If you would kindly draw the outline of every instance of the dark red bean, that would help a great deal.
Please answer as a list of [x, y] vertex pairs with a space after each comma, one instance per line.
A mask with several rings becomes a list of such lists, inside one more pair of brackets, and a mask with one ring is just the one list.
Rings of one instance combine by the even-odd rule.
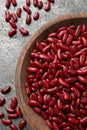
[[53, 123], [53, 129], [55, 130], [59, 130], [58, 126], [54, 121]]
[[8, 33], [9, 36], [11, 37], [15, 35], [17, 31], [15, 30], [17, 29], [11, 29]]
[[34, 111], [39, 114], [41, 113], [41, 109], [37, 107], [34, 107]]
[[80, 120], [80, 122], [82, 125], [86, 125], [87, 123], [87, 116], [83, 118]]
[[15, 109], [17, 105], [17, 98], [15, 97], [14, 96], [11, 100], [11, 104], [10, 105], [12, 109]]
[[12, 28], [17, 28], [17, 27], [16, 23], [12, 20], [9, 20], [9, 24], [10, 24]]
[[29, 34], [29, 31], [25, 29], [22, 27], [20, 27], [19, 30], [21, 34], [25, 36]]
[[87, 47], [87, 41], [85, 37], [81, 37], [82, 45], [85, 47]]
[[38, 0], [33, 0], [33, 4], [35, 8], [36, 7], [38, 6]]
[[11, 13], [11, 17], [13, 20], [13, 21], [17, 22], [17, 17], [15, 13]]
[[74, 118], [69, 117], [68, 120], [71, 124], [76, 125], [78, 125], [79, 121]]
[[39, 102], [38, 102], [34, 100], [29, 100], [28, 103], [30, 106], [36, 107], [40, 107], [40, 106]]
[[15, 126], [17, 125], [12, 124], [10, 126], [11, 130], [17, 130], [19, 129]]
[[59, 43], [60, 48], [65, 51], [68, 51], [69, 49], [69, 47], [68, 46], [61, 43]]
[[74, 87], [72, 87], [71, 90], [72, 91], [75, 93], [76, 97], [80, 97], [80, 93], [79, 90]]
[[3, 118], [2, 120], [1, 118], [2, 124], [7, 125], [11, 125], [12, 123], [12, 121], [8, 119]]
[[10, 114], [13, 114], [17, 111], [14, 109], [9, 108], [11, 107], [6, 107], [6, 111]]
[[0, 98], [0, 106], [4, 105], [5, 101], [5, 98]]
[[87, 97], [85, 97], [81, 99], [81, 101], [83, 104], [87, 104]]
[[19, 116], [15, 113], [16, 114], [8, 114], [8, 118], [11, 119], [17, 119], [18, 117]]
[[50, 62], [50, 59], [47, 55], [43, 54], [40, 54], [39, 57], [40, 58], [48, 62], [49, 60]]
[[61, 78], [59, 78], [59, 83], [65, 87], [69, 87], [69, 84]]
[[58, 87], [53, 87], [55, 88], [50, 88], [46, 90], [47, 93], [52, 94], [57, 92], [58, 91]]
[[2, 112], [0, 112], [0, 118], [3, 118], [4, 117], [4, 113]]
[[5, 6], [8, 10], [11, 4], [11, 0], [6, 0]]
[[81, 30], [80, 25], [78, 25], [75, 31], [74, 38], [77, 39], [80, 35]]
[[17, 1], [15, 0], [11, 0], [12, 3], [14, 7], [17, 6]]
[[18, 116], [18, 117], [22, 117], [23, 115], [19, 106], [16, 107], [16, 112]]
[[51, 5], [49, 1], [48, 0], [45, 4], [44, 10], [47, 11], [49, 11], [51, 9]]
[[38, 1], [38, 5], [37, 5], [39, 9], [42, 9], [43, 5], [43, 2], [42, 1]]
[[31, 22], [31, 15], [29, 14], [28, 13], [26, 19], [26, 23], [28, 26]]
[[54, 3], [56, 1], [54, 0], [48, 0], [49, 2]]
[[39, 18], [39, 12], [35, 12], [33, 16], [34, 21], [35, 20], [38, 20]]
[[6, 94], [10, 92], [11, 88], [10, 86], [6, 86], [5, 88], [1, 89], [1, 93], [4, 94]]
[[78, 75], [78, 79], [81, 83], [86, 84], [87, 84], [87, 77], [79, 76]]
[[21, 8], [17, 8], [16, 13], [17, 17], [21, 18], [19, 17], [21, 17], [22, 9]]
[[29, 6], [30, 6], [31, 3], [30, 0], [26, 0], [26, 5]]
[[57, 84], [58, 80], [59, 79], [55, 78], [52, 80], [51, 81], [49, 84], [51, 87], [55, 86]]
[[5, 11], [5, 19], [7, 23], [11, 18], [11, 15], [9, 11]]
[[31, 12], [30, 8], [26, 5], [24, 6], [23, 7], [24, 12], [25, 11], [29, 14], [31, 14]]
[[23, 129], [25, 127], [26, 123], [26, 121], [24, 119], [20, 121], [18, 126], [19, 126], [20, 129]]
[[47, 119], [46, 122], [48, 126], [52, 129], [52, 127], [53, 127], [51, 122]]

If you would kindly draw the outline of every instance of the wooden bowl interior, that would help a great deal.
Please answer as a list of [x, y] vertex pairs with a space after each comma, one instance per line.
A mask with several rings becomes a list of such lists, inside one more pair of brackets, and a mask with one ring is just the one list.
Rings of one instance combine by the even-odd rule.
[[65, 17], [67, 16], [65, 16], [61, 18], [60, 17], [60, 21], [57, 17], [51, 24], [52, 25], [46, 24], [45, 28], [45, 30], [43, 26], [38, 32], [38, 35], [37, 33], [30, 38], [27, 42], [24, 48], [25, 49], [23, 49], [18, 61], [16, 73], [16, 90], [19, 103], [26, 120], [27, 120], [27, 121], [31, 126], [34, 130], [49, 130], [49, 129], [44, 120], [32, 110], [32, 108], [27, 105], [28, 101], [28, 98], [25, 91], [25, 87], [24, 85], [26, 81], [27, 71], [26, 71], [28, 66], [29, 66], [30, 55], [29, 57], [30, 52], [34, 49], [35, 45], [35, 44], [37, 41], [41, 41], [46, 38], [48, 34], [54, 31], [59, 27], [62, 26], [66, 26], [64, 25], [68, 26], [73, 24], [75, 25], [82, 24], [86, 24], [87, 26], [87, 15], [85, 14], [84, 18], [83, 15], [77, 16], [79, 15], [72, 15]]

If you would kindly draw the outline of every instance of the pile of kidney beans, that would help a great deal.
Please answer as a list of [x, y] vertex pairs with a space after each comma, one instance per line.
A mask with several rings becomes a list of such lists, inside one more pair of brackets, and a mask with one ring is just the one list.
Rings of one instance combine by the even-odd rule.
[[82, 24], [77, 26], [73, 25], [69, 26], [64, 26], [60, 27], [55, 31], [49, 34], [43, 41], [39, 41], [35, 43], [35, 48], [29, 55], [29, 57], [31, 57], [27, 71], [28, 71], [27, 82], [25, 83], [26, 93], [29, 97], [29, 101], [28, 102], [29, 106], [33, 107], [33, 110], [44, 118], [47, 124], [51, 129], [56, 130], [87, 130], [87, 30], [86, 25]]
[[[39, 13], [40, 11], [43, 7], [44, 5], [44, 10], [47, 11], [49, 11], [51, 8], [51, 3], [55, 3], [55, 0], [48, 0], [44, 3], [43, 1], [39, 0], [31, 0], [33, 1], [29, 0], [25, 0], [26, 2], [26, 3], [22, 8], [18, 8], [17, 7], [16, 12], [11, 12], [7, 10], [5, 12], [5, 18], [6, 22], [8, 22], [12, 28], [8, 33], [9, 36], [11, 37], [17, 33], [17, 25], [18, 18], [21, 18], [22, 11], [24, 10], [26, 13], [25, 23], [28, 25], [30, 25], [30, 24], [33, 18], [33, 20], [38, 20], [40, 15]], [[6, 0], [5, 5], [6, 8], [9, 9], [12, 3], [13, 7], [15, 7], [17, 6], [17, 1], [15, 0]], [[18, 27], [19, 28], [19, 32], [23, 35], [25, 36], [29, 34], [29, 31], [26, 29], [22, 27]], [[35, 8], [39, 9], [39, 11], [34, 12], [33, 17], [32, 14], [32, 10], [30, 9], [31, 3], [32, 3]]]
[[[5, 115], [1, 110], [0, 113], [0, 118], [3, 125], [10, 126], [8, 127], [12, 130], [17, 130], [19, 129], [17, 128], [22, 129], [25, 127], [26, 123], [25, 119], [23, 119], [23, 115], [19, 106], [18, 105], [17, 98], [16, 97], [12, 97], [11, 101], [9, 105], [9, 106], [4, 107], [5, 102], [6, 102], [6, 100], [3, 96], [1, 99], [0, 97], [0, 107], [3, 107], [3, 108], [7, 113], [7, 115]], [[1, 94], [4, 95], [8, 94], [11, 90], [11, 87], [10, 86], [6, 86], [6, 87], [0, 90]], [[14, 124], [15, 122], [14, 123], [13, 119], [17, 120], [16, 119], [20, 118], [21, 120], [18, 125], [18, 127]]]

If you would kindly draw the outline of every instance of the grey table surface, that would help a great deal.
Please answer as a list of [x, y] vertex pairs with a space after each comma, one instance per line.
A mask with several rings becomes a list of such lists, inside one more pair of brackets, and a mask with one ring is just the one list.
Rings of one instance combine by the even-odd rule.
[[[18, 32], [13, 38], [9, 38], [7, 34], [8, 30], [11, 28], [8, 23], [5, 22], [5, 16], [4, 14], [6, 9], [4, 5], [6, 0], [0, 0], [0, 89], [4, 87], [5, 86], [10, 85], [12, 88], [11, 92], [8, 94], [7, 94], [4, 96], [1, 94], [0, 93], [0, 97], [5, 97], [6, 99], [6, 104], [2, 107], [0, 107], [0, 111], [4, 111], [6, 116], [8, 114], [5, 111], [5, 107], [10, 104], [11, 97], [15, 96], [15, 89], [14, 85], [15, 73], [16, 65], [20, 52], [28, 38], [40, 27], [46, 23], [49, 20], [61, 15], [76, 12], [86, 12], [87, 10], [87, 0], [54, 0], [56, 1], [54, 5], [53, 3], [51, 10], [49, 12], [45, 12], [43, 8], [40, 12], [40, 16], [39, 20], [35, 22], [35, 21], [32, 20], [32, 22], [29, 26], [25, 24], [25, 22], [24, 20], [26, 16], [26, 14], [23, 10], [22, 17], [22, 18], [18, 20], [18, 22], [17, 24], [19, 28], [21, 26], [29, 29], [30, 35], [25, 37], [24, 37]], [[16, 7], [21, 7], [25, 4], [25, 0], [17, 0], [18, 6]], [[2, 124], [0, 120], [0, 130], [10, 130], [10, 128], [6, 126], [6, 127], [3, 125]], [[30, 125], [25, 125], [27, 126], [23, 129], [26, 130], [31, 130], [31, 129]], [[35, 8], [31, 5], [32, 13], [33, 14], [37, 9]], [[16, 10], [17, 9], [12, 6], [11, 5], [10, 11], [12, 12]], [[16, 124], [16, 126], [21, 119], [17, 119], [19, 120], [14, 120], [14, 124]], [[44, 2], [47, 0], [41, 0]]]

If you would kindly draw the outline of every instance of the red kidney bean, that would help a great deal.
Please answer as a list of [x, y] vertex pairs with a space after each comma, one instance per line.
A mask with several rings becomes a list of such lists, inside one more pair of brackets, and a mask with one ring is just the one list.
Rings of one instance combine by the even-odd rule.
[[49, 1], [48, 0], [45, 4], [44, 10], [47, 11], [49, 11], [51, 9], [51, 5]]
[[85, 47], [87, 47], [87, 41], [85, 37], [81, 37], [82, 45]]
[[7, 23], [11, 18], [11, 15], [9, 11], [5, 11], [5, 19]]
[[18, 117], [22, 117], [23, 115], [19, 106], [16, 107], [16, 112]]
[[15, 109], [17, 105], [17, 98], [15, 97], [14, 96], [11, 100], [11, 104], [10, 105], [12, 109]]
[[28, 103], [30, 106], [36, 107], [40, 107], [40, 106], [39, 102], [38, 102], [34, 100], [29, 100]]
[[38, 6], [38, 0], [33, 0], [33, 4], [35, 8], [36, 7]]
[[66, 45], [70, 45], [72, 41], [73, 37], [72, 35], [69, 35], [66, 41]]
[[67, 32], [73, 36], [75, 33], [75, 31], [69, 27], [67, 28]]
[[11, 0], [6, 0], [5, 6], [8, 10], [11, 4]]
[[56, 92], [58, 91], [58, 87], [53, 87], [55, 88], [50, 88], [45, 91], [49, 94], [57, 93]]
[[11, 17], [13, 20], [13, 21], [17, 22], [17, 17], [15, 13], [11, 13]]
[[81, 76], [79, 76], [77, 77], [80, 82], [84, 84], [87, 84], [87, 77]]
[[29, 31], [25, 29], [22, 27], [20, 27], [19, 30], [21, 34], [25, 36], [29, 34]]
[[63, 130], [68, 130], [72, 129], [68, 126], [62, 129]]
[[68, 124], [66, 122], [62, 122], [59, 126], [59, 128], [63, 128], [67, 127]]
[[[65, 33], [66, 35], [67, 31], [68, 30], [61, 29], [61, 30], [58, 35], [58, 39], [62, 39]], [[65, 27], [64, 26], [64, 28], [65, 28]]]
[[5, 101], [5, 98], [0, 98], [0, 106], [4, 105]]
[[79, 121], [77, 119], [69, 117], [68, 120], [71, 124], [76, 125], [80, 124], [79, 123]]
[[30, 8], [26, 5], [24, 5], [23, 8], [23, 10], [27, 12], [29, 14], [31, 14], [31, 12]]
[[69, 84], [61, 78], [59, 78], [59, 83], [65, 87], [69, 87]]
[[31, 22], [31, 15], [29, 14], [28, 13], [26, 19], [26, 23], [28, 26]]
[[0, 112], [0, 118], [3, 118], [4, 117], [4, 113]]
[[15, 126], [17, 125], [12, 124], [10, 126], [11, 130], [17, 130], [19, 129]]
[[52, 117], [52, 120], [58, 124], [61, 124], [62, 122], [61, 118], [57, 117]]
[[11, 29], [8, 33], [9, 36], [11, 37], [15, 35], [17, 31], [15, 30], [17, 29]]
[[25, 127], [26, 123], [26, 121], [24, 119], [20, 121], [18, 126], [19, 126], [20, 129], [23, 129]]
[[40, 58], [48, 62], [49, 60], [50, 62], [50, 59], [47, 55], [43, 54], [40, 54], [39, 57]]
[[86, 72], [87, 68], [87, 67], [83, 67], [78, 70], [77, 69], [77, 73], [80, 75], [84, 75], [83, 76], [87, 74], [87, 70]]
[[39, 12], [35, 12], [33, 16], [34, 21], [35, 20], [38, 20], [39, 18]]
[[68, 46], [61, 43], [59, 43], [60, 48], [65, 51], [68, 51], [69, 49], [69, 47]]
[[80, 25], [78, 25], [75, 31], [74, 38], [77, 39], [80, 35], [81, 30]]
[[9, 24], [10, 24], [12, 28], [17, 28], [17, 27], [16, 23], [12, 20], [9, 20]]
[[58, 60], [62, 60], [62, 58], [61, 49], [59, 49], [58, 48], [57, 53]]
[[14, 7], [18, 5], [17, 4], [16, 0], [13, 0], [11, 1]]
[[10, 92], [11, 88], [10, 86], [6, 86], [5, 88], [1, 89], [1, 93], [4, 94], [6, 94]]
[[49, 88], [49, 85], [47, 81], [43, 79], [42, 83], [43, 83], [44, 88], [47, 89]]
[[63, 42], [65, 43], [67, 39], [68, 35], [69, 34], [65, 33], [62, 39]]
[[86, 58], [84, 53], [80, 55], [80, 62], [79, 60], [80, 66], [83, 66], [85, 61], [85, 57]]
[[80, 122], [82, 125], [86, 125], [87, 123], [87, 116], [83, 118], [80, 120]]
[[22, 9], [21, 8], [17, 8], [16, 13], [17, 17], [21, 18], [19, 17], [21, 17]]
[[32, 67], [28, 67], [28, 72], [32, 72], [33, 73], [38, 71], [38, 68]]
[[76, 97], [80, 97], [80, 93], [78, 89], [74, 87], [72, 87], [71, 90], [72, 91], [74, 92]]
[[41, 114], [41, 109], [37, 107], [34, 107], [34, 111], [39, 114]]
[[87, 92], [83, 92], [82, 95], [83, 97], [87, 97]]
[[17, 111], [14, 109], [9, 108], [11, 107], [6, 107], [6, 111], [11, 114], [13, 114]]
[[39, 9], [42, 9], [43, 5], [43, 2], [42, 1], [38, 1], [38, 5], [37, 5]]
[[83, 104], [87, 104], [87, 97], [85, 97], [81, 99], [81, 101]]
[[54, 79], [53, 78], [49, 84], [51, 87], [55, 86], [57, 84], [58, 80], [59, 79], [55, 78]]
[[74, 56], [76, 57], [81, 55], [83, 53], [87, 53], [87, 48], [84, 48], [80, 50], [81, 51], [76, 52]]
[[2, 124], [7, 125], [11, 125], [12, 123], [12, 121], [8, 119], [3, 118], [2, 120], [1, 118]]
[[29, 6], [30, 6], [31, 3], [30, 0], [26, 0], [26, 5]]
[[47, 119], [46, 122], [48, 126], [52, 129], [53, 127], [50, 121]]
[[53, 129], [55, 130], [59, 130], [58, 126], [54, 121], [53, 123]]
[[49, 45], [45, 47], [42, 51], [43, 53], [47, 53], [51, 48], [51, 46]]
[[8, 118], [11, 119], [17, 119], [18, 117], [19, 116], [15, 113], [16, 114], [8, 114]]

